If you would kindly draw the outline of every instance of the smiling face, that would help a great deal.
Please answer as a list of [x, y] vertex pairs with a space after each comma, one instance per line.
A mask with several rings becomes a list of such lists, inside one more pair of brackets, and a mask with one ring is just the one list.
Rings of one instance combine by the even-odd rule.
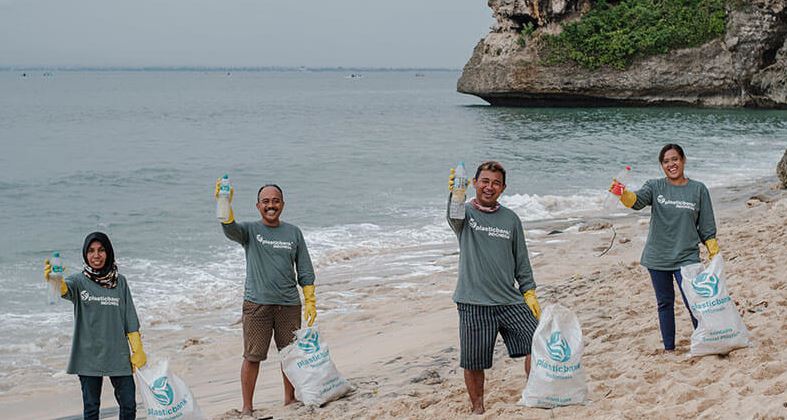
[[496, 205], [498, 199], [506, 187], [503, 179], [503, 175], [500, 171], [481, 170], [478, 175], [473, 181], [473, 184], [476, 190], [476, 199], [481, 206], [492, 207]]
[[685, 159], [680, 154], [677, 150], [671, 149], [665, 152], [662, 158], [661, 163], [662, 168], [667, 178], [673, 183], [677, 182], [680, 183], [685, 179], [684, 172]]
[[276, 188], [272, 186], [267, 186], [260, 191], [258, 197], [257, 207], [261, 215], [265, 225], [274, 227], [279, 225], [279, 219], [284, 207], [284, 202], [281, 192]]
[[104, 266], [106, 262], [107, 254], [105, 249], [101, 242], [97, 241], [93, 241], [89, 246], [87, 252], [87, 259], [88, 263], [92, 269], [97, 270], [101, 270]]

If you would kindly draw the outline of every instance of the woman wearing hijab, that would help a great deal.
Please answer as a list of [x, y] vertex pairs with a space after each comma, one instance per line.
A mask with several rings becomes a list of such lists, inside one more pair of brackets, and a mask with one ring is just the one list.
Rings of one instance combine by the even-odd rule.
[[[114, 388], [114, 394], [119, 406], [119, 419], [134, 419], [136, 414], [135, 387], [132, 375], [133, 369], [145, 366], [146, 359], [139, 332], [139, 323], [132, 297], [124, 276], [118, 273], [111, 242], [105, 233], [93, 232], [85, 238], [82, 253], [84, 263], [83, 270], [62, 280], [60, 286], [61, 296], [74, 304], [74, 331], [67, 373], [79, 375], [83, 400], [83, 414], [85, 419], [98, 419], [103, 376], [108, 376]], [[44, 274], [48, 281], [51, 270], [51, 265], [47, 259]]]
[[638, 210], [651, 205], [651, 218], [648, 236], [640, 263], [648, 269], [656, 296], [660, 328], [665, 351], [675, 351], [674, 291], [673, 277], [677, 284], [689, 313], [695, 329], [698, 322], [692, 314], [682, 288], [681, 266], [700, 262], [698, 245], [701, 241], [708, 248], [710, 260], [720, 251], [716, 238], [716, 225], [709, 191], [703, 183], [687, 178], [684, 173], [686, 159], [683, 149], [678, 144], [667, 144], [659, 152], [659, 161], [666, 177], [648, 180], [636, 193], [628, 190], [615, 180], [609, 190], [620, 197], [620, 201], [627, 207]]

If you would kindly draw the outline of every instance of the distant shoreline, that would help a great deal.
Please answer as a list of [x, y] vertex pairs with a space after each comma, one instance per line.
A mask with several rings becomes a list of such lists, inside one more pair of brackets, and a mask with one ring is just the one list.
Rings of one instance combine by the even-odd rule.
[[299, 67], [277, 66], [249, 67], [205, 67], [153, 66], [131, 67], [93, 67], [89, 66], [81, 67], [60, 66], [48, 67], [44, 66], [38, 67], [34, 66], [28, 67], [0, 66], [0, 72], [38, 71], [107, 72], [145, 72], [149, 71], [168, 72], [286, 72], [408, 72], [416, 71], [421, 72], [433, 72], [462, 71], [458, 68], [397, 68], [375, 67]]

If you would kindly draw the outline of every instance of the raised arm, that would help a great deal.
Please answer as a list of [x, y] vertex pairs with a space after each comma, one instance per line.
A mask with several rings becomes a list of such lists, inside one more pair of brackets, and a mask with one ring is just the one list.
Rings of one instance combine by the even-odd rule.
[[458, 236], [462, 230], [464, 223], [464, 219], [452, 219], [450, 216], [450, 208], [453, 191], [455, 173], [455, 169], [453, 168], [450, 170], [448, 184], [449, 194], [446, 206], [446, 218], [449, 225], [456, 235]]
[[[229, 204], [229, 218], [225, 221], [221, 221], [222, 229], [226, 237], [231, 240], [239, 243], [244, 246], [248, 241], [248, 232], [243, 225], [235, 222], [233, 209], [232, 208], [232, 201], [234, 194], [234, 188], [230, 187]], [[215, 186], [214, 196], [217, 201], [219, 198], [219, 192], [221, 181], [221, 179], [217, 179]]]
[[624, 185], [615, 180], [614, 180], [609, 189], [609, 191], [618, 196], [623, 205], [634, 210], [640, 210], [652, 203], [652, 186], [648, 180], [639, 191], [633, 192], [626, 189]]

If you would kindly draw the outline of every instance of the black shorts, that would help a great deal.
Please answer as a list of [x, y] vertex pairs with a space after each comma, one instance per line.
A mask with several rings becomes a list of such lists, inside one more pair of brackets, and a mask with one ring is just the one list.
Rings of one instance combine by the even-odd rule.
[[528, 306], [524, 304], [488, 306], [457, 303], [459, 318], [460, 346], [460, 367], [470, 370], [480, 370], [487, 369], [492, 367], [494, 349], [498, 333], [502, 336], [510, 357], [515, 358], [530, 355], [533, 335], [538, 323]]

